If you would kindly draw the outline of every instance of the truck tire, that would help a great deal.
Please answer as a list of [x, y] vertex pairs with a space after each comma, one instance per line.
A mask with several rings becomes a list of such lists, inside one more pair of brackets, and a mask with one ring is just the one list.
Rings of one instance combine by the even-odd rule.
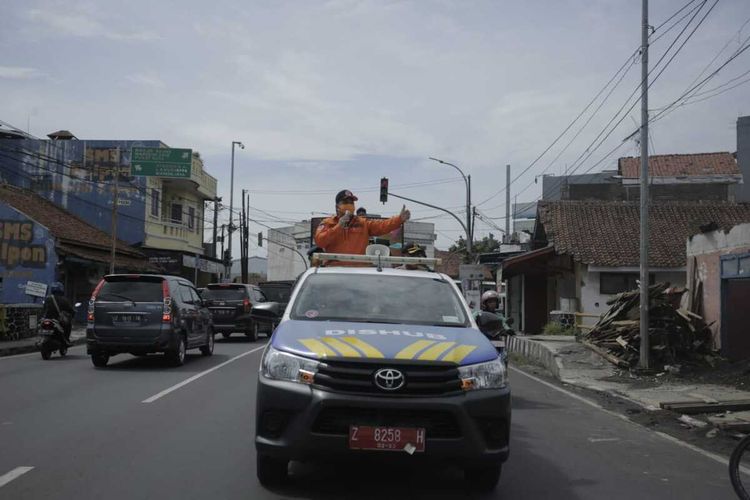
[[286, 460], [279, 459], [265, 455], [257, 454], [257, 476], [260, 483], [264, 486], [279, 486], [284, 484], [288, 477], [288, 466], [289, 462]]

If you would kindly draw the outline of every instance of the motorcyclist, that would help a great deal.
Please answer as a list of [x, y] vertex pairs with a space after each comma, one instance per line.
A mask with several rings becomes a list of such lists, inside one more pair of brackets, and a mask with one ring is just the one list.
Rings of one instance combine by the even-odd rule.
[[512, 330], [511, 325], [512, 321], [507, 320], [504, 315], [498, 312], [500, 297], [496, 291], [492, 290], [488, 290], [481, 295], [481, 310], [495, 314], [500, 317], [502, 324], [501, 335], [515, 335], [515, 332]]
[[[350, 190], [342, 190], [336, 196], [336, 215], [323, 220], [315, 231], [315, 244], [326, 249], [327, 253], [364, 255], [367, 248], [370, 236], [381, 236], [397, 229], [412, 216], [404, 205], [399, 215], [383, 220], [355, 216], [355, 203], [358, 199]], [[363, 264], [351, 262], [338, 262], [335, 264], [343, 266], [358, 266]]]
[[43, 317], [47, 319], [58, 320], [62, 326], [66, 343], [70, 344], [70, 338], [72, 327], [72, 320], [75, 314], [75, 310], [71, 303], [64, 295], [64, 288], [63, 284], [59, 282], [55, 282], [50, 287], [50, 294], [45, 298], [43, 309]]
[[497, 313], [499, 306], [499, 294], [493, 290], [489, 290], [484, 292], [481, 298], [481, 310], [493, 313]]

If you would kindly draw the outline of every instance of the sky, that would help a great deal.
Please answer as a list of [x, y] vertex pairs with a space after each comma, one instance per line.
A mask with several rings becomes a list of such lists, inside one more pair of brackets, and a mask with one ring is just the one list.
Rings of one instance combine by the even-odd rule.
[[[397, 214], [402, 203], [392, 198], [383, 206], [378, 201], [379, 178], [389, 177], [391, 192], [463, 213], [465, 184], [456, 169], [427, 159], [433, 156], [458, 165], [472, 179], [472, 200], [490, 222], [476, 221], [476, 236], [500, 232], [489, 224], [505, 225], [505, 164], [512, 167], [511, 197], [526, 202], [542, 195], [537, 175], [614, 169], [618, 156], [638, 156], [638, 143], [624, 139], [637, 129], [641, 116], [636, 93], [640, 78], [641, 2], [616, 0], [445, 0], [215, 1], [0, 0], [0, 119], [38, 136], [66, 128], [82, 139], [159, 139], [171, 146], [200, 151], [206, 170], [218, 179], [220, 196], [229, 201], [231, 141], [245, 143], [235, 156], [235, 199], [242, 188], [250, 190], [254, 219], [272, 228], [332, 210], [336, 191], [351, 188], [370, 213]], [[653, 68], [686, 24], [686, 30], [651, 74], [656, 78], [648, 92], [651, 117], [731, 56], [750, 34], [750, 0], [721, 0], [709, 11], [714, 1], [663, 0], [651, 3], [649, 24], [655, 27], [649, 58]], [[750, 70], [750, 49], [731, 62], [704, 87], [693, 103], [676, 108], [651, 125], [651, 154], [736, 151], [736, 118], [750, 113], [750, 87], [744, 74]], [[409, 202], [413, 218], [436, 223], [438, 248], [447, 248], [463, 231], [450, 216]], [[557, 143], [553, 143], [614, 75], [622, 80], [609, 86]], [[634, 106], [610, 132], [605, 126], [625, 103], [625, 111]], [[692, 11], [697, 17], [688, 25], [689, 16], [669, 30], [671, 24]], [[661, 24], [688, 3], [688, 7], [666, 24]], [[676, 52], [704, 15], [705, 19]], [[265, 254], [253, 244], [251, 254]], [[266, 228], [254, 223], [252, 232]]]

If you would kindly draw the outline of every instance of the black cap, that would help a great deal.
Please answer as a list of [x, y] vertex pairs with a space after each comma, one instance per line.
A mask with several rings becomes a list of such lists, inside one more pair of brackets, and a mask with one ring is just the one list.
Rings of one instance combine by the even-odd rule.
[[355, 201], [359, 200], [358, 199], [350, 190], [343, 190], [337, 193], [335, 201], [337, 205], [339, 203], [344, 199], [347, 198], [351, 198]]
[[423, 247], [414, 242], [410, 242], [405, 245], [403, 253], [407, 256], [414, 257], [426, 257], [425, 251]]

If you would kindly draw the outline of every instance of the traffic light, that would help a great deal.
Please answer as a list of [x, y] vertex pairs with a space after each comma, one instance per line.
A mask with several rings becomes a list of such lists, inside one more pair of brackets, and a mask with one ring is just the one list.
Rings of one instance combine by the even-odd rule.
[[384, 177], [382, 177], [380, 183], [380, 202], [384, 203], [384, 205], [387, 201], [388, 195], [388, 178]]
[[259, 232], [257, 235], [258, 241], [257, 239], [258, 247], [262, 247], [263, 245], [263, 236], [262, 232]]

